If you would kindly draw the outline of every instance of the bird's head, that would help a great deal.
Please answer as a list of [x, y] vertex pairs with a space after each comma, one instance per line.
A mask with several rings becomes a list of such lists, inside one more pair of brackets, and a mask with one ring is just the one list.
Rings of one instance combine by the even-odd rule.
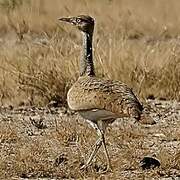
[[90, 34], [92, 34], [94, 29], [94, 19], [91, 17], [87, 15], [78, 15], [80, 16], [72, 17], [67, 17], [59, 18], [60, 21], [64, 21], [69, 23], [77, 27], [80, 31]]

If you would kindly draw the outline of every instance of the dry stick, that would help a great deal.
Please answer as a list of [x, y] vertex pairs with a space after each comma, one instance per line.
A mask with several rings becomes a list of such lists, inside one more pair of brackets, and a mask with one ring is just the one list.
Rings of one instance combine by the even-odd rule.
[[138, 94], [139, 96], [142, 90], [142, 87], [143, 83], [147, 76], [145, 70], [144, 73], [143, 77], [140, 82], [139, 85], [138, 90]]

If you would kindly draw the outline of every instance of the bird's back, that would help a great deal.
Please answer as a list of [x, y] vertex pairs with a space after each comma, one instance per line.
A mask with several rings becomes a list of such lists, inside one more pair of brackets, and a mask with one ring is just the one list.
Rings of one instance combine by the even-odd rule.
[[67, 98], [69, 107], [73, 110], [80, 111], [99, 110], [107, 111], [114, 114], [117, 118], [120, 117], [133, 117], [137, 119], [139, 118], [143, 108], [134, 94], [130, 88], [125, 84], [118, 81], [106, 80], [100, 79], [95, 77], [81, 76], [75, 83], [71, 88], [68, 93]]

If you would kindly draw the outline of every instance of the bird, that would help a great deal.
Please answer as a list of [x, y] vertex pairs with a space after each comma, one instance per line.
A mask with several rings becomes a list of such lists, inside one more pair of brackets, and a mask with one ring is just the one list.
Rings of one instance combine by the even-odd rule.
[[116, 80], [104, 79], [96, 77], [95, 70], [93, 60], [93, 49], [92, 45], [95, 20], [94, 18], [88, 15], [78, 15], [80, 16], [68, 17], [63, 17], [59, 18], [59, 20], [70, 24], [76, 27], [81, 32], [83, 37], [82, 50], [82, 55], [80, 59], [80, 72], [79, 76], [77, 80], [72, 86], [69, 90], [67, 94], [67, 102], [70, 109], [78, 112], [97, 132], [98, 138], [93, 147], [93, 149], [88, 159], [80, 169], [87, 169], [92, 163], [97, 153], [101, 146], [103, 146], [104, 151], [107, 163], [106, 166], [106, 171], [112, 171], [112, 166], [110, 157], [106, 146], [105, 137], [105, 132], [108, 125], [114, 122], [117, 118], [121, 118], [125, 117], [134, 118], [138, 122], [149, 124], [155, 124], [156, 122], [150, 116], [145, 114], [143, 106], [133, 92], [131, 88], [124, 83]]

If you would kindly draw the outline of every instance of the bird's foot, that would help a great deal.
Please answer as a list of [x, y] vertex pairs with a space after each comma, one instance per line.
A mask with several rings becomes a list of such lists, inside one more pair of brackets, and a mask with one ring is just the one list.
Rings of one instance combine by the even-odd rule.
[[84, 165], [80, 167], [80, 170], [87, 170], [87, 169], [89, 165], [88, 164], [84, 164]]
[[[101, 167], [100, 169], [99, 166], [97, 170], [97, 167], [94, 167], [98, 172], [104, 174], [110, 172], [112, 172], [112, 166], [110, 165], [108, 165], [104, 168]], [[84, 164], [84, 165], [80, 167], [80, 170], [86, 171], [90, 165], [88, 164]]]
[[112, 166], [111, 165], [107, 165], [105, 170], [104, 170], [100, 173], [105, 173], [112, 172]]

